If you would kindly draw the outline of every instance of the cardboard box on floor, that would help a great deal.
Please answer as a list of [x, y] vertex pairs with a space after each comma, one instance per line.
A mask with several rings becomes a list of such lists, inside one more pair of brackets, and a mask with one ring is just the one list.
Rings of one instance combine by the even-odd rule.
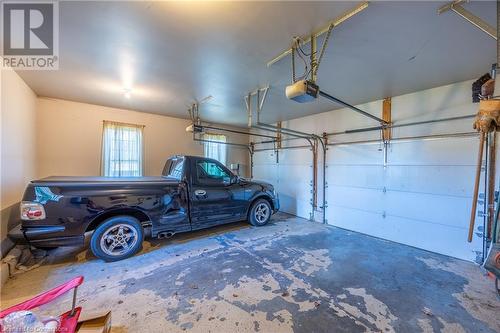
[[111, 312], [109, 312], [104, 315], [80, 321], [77, 326], [76, 331], [78, 333], [110, 333], [111, 329]]

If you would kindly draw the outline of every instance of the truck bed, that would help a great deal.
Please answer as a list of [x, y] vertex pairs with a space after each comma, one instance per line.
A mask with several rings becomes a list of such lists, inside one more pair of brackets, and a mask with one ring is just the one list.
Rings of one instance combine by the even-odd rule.
[[179, 182], [177, 179], [159, 176], [135, 177], [109, 177], [93, 176], [89, 177], [61, 176], [53, 176], [31, 181], [32, 185], [45, 186], [51, 186], [56, 185], [60, 186], [77, 185], [114, 185], [137, 184], [139, 183], [144, 184], [178, 184]]

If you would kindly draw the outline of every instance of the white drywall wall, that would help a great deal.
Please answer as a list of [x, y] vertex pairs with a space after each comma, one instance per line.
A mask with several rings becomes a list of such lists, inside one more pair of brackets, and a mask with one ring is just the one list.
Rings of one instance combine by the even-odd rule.
[[[467, 260], [475, 260], [482, 250], [481, 230], [482, 218], [477, 219], [473, 243], [467, 243], [467, 235], [478, 143], [477, 136], [434, 139], [398, 141], [392, 142], [388, 151], [388, 159], [385, 168], [381, 144], [374, 143], [329, 146], [327, 157], [327, 218], [329, 224]], [[467, 81], [392, 98], [392, 116], [395, 123], [411, 122], [474, 114], [479, 106], [471, 102], [471, 81]], [[282, 210], [309, 219], [307, 211], [290, 209], [304, 201], [304, 196], [310, 196], [310, 185], [302, 180], [309, 177], [309, 173], [300, 174], [288, 164], [310, 165], [312, 160], [309, 156], [289, 156], [280, 152], [280, 163], [274, 166], [271, 160], [259, 157], [270, 153], [266, 151], [254, 154], [254, 177], [277, 182], [280, 196], [286, 198]], [[319, 134], [378, 125], [374, 121], [347, 109], [342, 109], [284, 122], [282, 126], [305, 132]], [[397, 128], [393, 130], [393, 137], [429, 135], [472, 131], [472, 119]], [[330, 142], [340, 142], [375, 139], [380, 138], [380, 131], [330, 136]], [[375, 101], [358, 107], [377, 116], [381, 115], [382, 101]], [[321, 159], [318, 171], [318, 206], [321, 206]], [[266, 160], [271, 169], [265, 168], [261, 160]], [[321, 221], [321, 213], [315, 213], [315, 219]], [[286, 144], [305, 144], [291, 141]]]
[[1, 157], [0, 168], [0, 223], [1, 249], [2, 255], [12, 244], [5, 239], [8, 231], [16, 221], [19, 210], [18, 204], [24, 192], [26, 184], [36, 176], [36, 142], [35, 137], [36, 95], [12, 69], [0, 69], [1, 83], [0, 98], [1, 102], [0, 125], [0, 153]]
[[[39, 166], [37, 171], [38, 177], [59, 175], [87, 176], [100, 174], [101, 152], [103, 120], [107, 120], [144, 125], [144, 175], [160, 175], [166, 159], [175, 154], [198, 155], [202, 156], [204, 152], [203, 143], [193, 141], [192, 134], [185, 131], [186, 127], [191, 124], [189, 120], [123, 109], [112, 108], [96, 105], [49, 98], [38, 98], [37, 115], [37, 146]], [[242, 166], [242, 176], [248, 174], [249, 155], [248, 150], [237, 147], [227, 146], [227, 164], [238, 163]], [[227, 142], [248, 144], [248, 136], [230, 133], [221, 133], [227, 136]]]

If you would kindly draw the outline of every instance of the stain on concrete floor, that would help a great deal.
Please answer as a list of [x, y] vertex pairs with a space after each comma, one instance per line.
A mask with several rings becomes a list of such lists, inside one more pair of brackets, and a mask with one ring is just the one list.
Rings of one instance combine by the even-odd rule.
[[[145, 242], [144, 250], [134, 257], [121, 262], [105, 263], [93, 257], [84, 249], [60, 249], [53, 251], [47, 264], [8, 281], [1, 293], [2, 308], [14, 304], [78, 275], [85, 275], [85, 281], [79, 292], [79, 302], [87, 316], [112, 309], [113, 332], [412, 332], [500, 332], [500, 302], [495, 293], [492, 281], [474, 264], [336, 228], [315, 223], [278, 213], [269, 226], [257, 228], [241, 223], [174, 237], [169, 240]], [[71, 299], [69, 295], [51, 309], [57, 313], [69, 308]]]

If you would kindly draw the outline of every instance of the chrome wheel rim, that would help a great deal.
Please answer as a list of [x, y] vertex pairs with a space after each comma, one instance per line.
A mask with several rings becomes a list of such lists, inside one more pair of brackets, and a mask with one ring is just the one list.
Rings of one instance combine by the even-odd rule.
[[100, 241], [100, 246], [103, 251], [108, 255], [113, 256], [119, 256], [124, 254], [130, 251], [136, 244], [138, 240], [138, 233], [136, 229], [127, 224], [117, 224], [107, 229], [103, 234]]
[[269, 206], [264, 203], [261, 203], [256, 206], [256, 207], [254, 215], [258, 223], [263, 223], [267, 221], [270, 215], [270, 210]]

